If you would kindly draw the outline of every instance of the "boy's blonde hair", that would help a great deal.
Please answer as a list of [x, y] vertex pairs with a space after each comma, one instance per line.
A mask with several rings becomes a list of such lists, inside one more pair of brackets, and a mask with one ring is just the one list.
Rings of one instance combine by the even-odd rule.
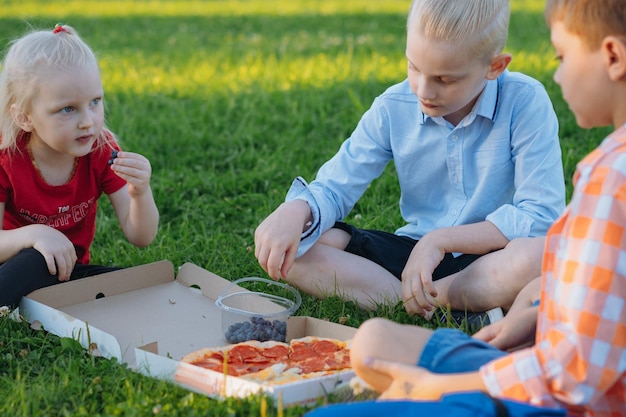
[[562, 22], [567, 30], [581, 38], [584, 44], [592, 50], [599, 48], [603, 39], [610, 35], [622, 37], [626, 37], [626, 0], [548, 0], [545, 9], [545, 19], [549, 25], [556, 20]]
[[418, 30], [425, 36], [434, 39], [466, 45], [469, 49], [471, 58], [487, 61], [496, 55], [502, 52], [507, 40], [510, 14], [509, 0], [413, 0], [409, 13], [407, 24], [407, 31]]
[[97, 60], [93, 51], [79, 36], [71, 26], [63, 25], [58, 29], [33, 31], [12, 42], [2, 64], [2, 71], [0, 75], [0, 132], [1, 138], [0, 149], [9, 149], [16, 150], [18, 146], [17, 139], [22, 130], [16, 124], [10, 110], [13, 105], [26, 111], [30, 109], [32, 100], [37, 91], [38, 84], [44, 82], [46, 71], [50, 69], [56, 70], [91, 65], [97, 65]]

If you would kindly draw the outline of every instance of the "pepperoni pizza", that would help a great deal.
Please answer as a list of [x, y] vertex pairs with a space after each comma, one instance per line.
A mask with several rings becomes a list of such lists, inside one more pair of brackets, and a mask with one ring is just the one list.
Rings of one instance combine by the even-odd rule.
[[270, 341], [264, 342], [252, 341], [244, 342], [219, 348], [206, 348], [189, 354], [182, 358], [183, 362], [229, 375], [263, 383], [280, 384], [340, 372], [350, 368], [350, 354], [349, 341], [340, 341], [335, 339], [315, 337], [305, 337], [292, 340], [288, 343]]

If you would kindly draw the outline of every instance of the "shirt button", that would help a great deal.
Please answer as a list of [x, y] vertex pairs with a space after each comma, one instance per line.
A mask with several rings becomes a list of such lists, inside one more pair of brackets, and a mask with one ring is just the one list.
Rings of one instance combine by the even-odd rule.
[[453, 142], [456, 142], [458, 140], [458, 136], [454, 135], [451, 137], [451, 138]]
[[457, 210], [456, 209], [452, 209], [451, 212], [452, 215], [456, 215], [457, 214]]

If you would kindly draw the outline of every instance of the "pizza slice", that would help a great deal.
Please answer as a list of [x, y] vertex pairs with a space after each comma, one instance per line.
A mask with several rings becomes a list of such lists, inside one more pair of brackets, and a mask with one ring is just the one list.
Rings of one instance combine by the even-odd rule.
[[291, 340], [290, 347], [289, 360], [292, 367], [296, 367], [300, 368], [303, 374], [333, 371], [350, 368], [350, 357], [349, 342], [340, 341], [335, 339], [314, 337], [306, 337], [298, 339]]
[[280, 363], [284, 363], [288, 361], [288, 347], [285, 343], [268, 341], [268, 342], [249, 341], [220, 348], [205, 348], [191, 353], [182, 358], [181, 361], [218, 372], [224, 373], [233, 376], [240, 376], [258, 372], [275, 364]]

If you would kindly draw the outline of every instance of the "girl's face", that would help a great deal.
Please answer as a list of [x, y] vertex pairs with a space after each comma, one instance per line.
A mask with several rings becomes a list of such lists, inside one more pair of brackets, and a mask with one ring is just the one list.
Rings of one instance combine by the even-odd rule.
[[454, 125], [458, 124], [471, 110], [479, 95], [485, 87], [490, 69], [490, 64], [476, 59], [470, 59], [467, 52], [462, 45], [452, 45], [447, 42], [434, 40], [423, 35], [417, 29], [413, 29], [408, 32], [406, 54], [408, 62], [408, 79], [412, 90], [419, 100], [422, 112], [432, 117], [443, 117]]
[[103, 92], [99, 71], [96, 64], [83, 67], [45, 72], [40, 73], [40, 82], [31, 101], [30, 112], [26, 112], [26, 120], [24, 130], [31, 132], [31, 145], [50, 154], [65, 154], [74, 157], [84, 156], [90, 152], [94, 143], [101, 132], [104, 121], [104, 112], [102, 100]]
[[555, 82], [560, 85], [563, 97], [576, 117], [577, 122], [580, 127], [586, 128], [609, 125], [613, 123], [610, 111], [612, 107], [610, 93], [613, 89], [605, 67], [602, 53], [600, 47], [595, 51], [590, 51], [589, 47], [585, 45], [580, 37], [568, 31], [562, 22], [555, 21], [551, 23], [551, 40], [554, 47], [559, 65], [554, 75]]

